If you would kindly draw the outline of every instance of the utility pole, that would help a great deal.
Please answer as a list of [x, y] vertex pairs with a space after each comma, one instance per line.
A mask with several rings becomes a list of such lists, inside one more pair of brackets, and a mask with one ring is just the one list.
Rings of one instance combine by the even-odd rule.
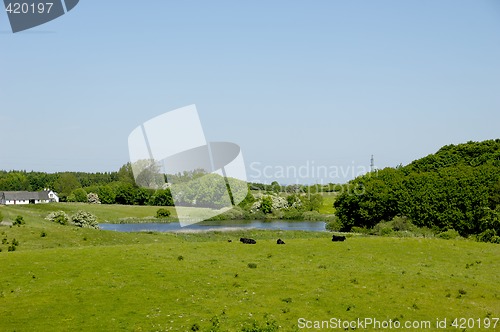
[[375, 168], [374, 163], [374, 157], [375, 156], [371, 155], [370, 171], [371, 172], [375, 171], [374, 170], [374, 166]]

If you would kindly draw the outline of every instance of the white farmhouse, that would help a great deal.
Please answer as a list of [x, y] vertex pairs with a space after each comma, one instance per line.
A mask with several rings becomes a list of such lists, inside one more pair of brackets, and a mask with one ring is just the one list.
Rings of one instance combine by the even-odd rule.
[[49, 189], [45, 189], [39, 192], [17, 191], [10, 191], [0, 192], [0, 205], [8, 205], [31, 204], [40, 204], [54, 202], [59, 202], [59, 198], [57, 194], [53, 191]]

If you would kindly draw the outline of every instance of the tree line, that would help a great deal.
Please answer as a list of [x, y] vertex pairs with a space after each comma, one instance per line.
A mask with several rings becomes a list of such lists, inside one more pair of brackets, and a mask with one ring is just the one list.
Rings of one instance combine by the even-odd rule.
[[[358, 177], [347, 184], [353, 189], [339, 195], [334, 204], [337, 216], [343, 230], [348, 231], [355, 227], [371, 228], [382, 221], [389, 221], [396, 217], [407, 217], [414, 225], [429, 228], [439, 232], [454, 230], [463, 236], [478, 235], [488, 241], [492, 239], [499, 240], [500, 232], [500, 139], [445, 146], [436, 153], [415, 161], [404, 167], [387, 168]], [[355, 195], [356, 190], [363, 194]]]
[[98, 195], [101, 203], [108, 204], [143, 205], [172, 206], [173, 202], [171, 194], [169, 189], [159, 189], [155, 190], [151, 189], [141, 188], [137, 186], [133, 175], [131, 164], [127, 163], [115, 172], [94, 173], [78, 172], [63, 172], [53, 173], [18, 171], [0, 171], [0, 191], [40, 191], [48, 187], [58, 193], [59, 197], [62, 202], [87, 202], [87, 194], [94, 193]]

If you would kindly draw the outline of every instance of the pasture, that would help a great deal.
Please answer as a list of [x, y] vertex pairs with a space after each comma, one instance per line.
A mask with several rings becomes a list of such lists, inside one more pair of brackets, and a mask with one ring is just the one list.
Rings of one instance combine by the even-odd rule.
[[[55, 225], [41, 219], [35, 210], [27, 208], [33, 214], [25, 213], [26, 225], [19, 227], [0, 227], [0, 239], [5, 238], [7, 243], [0, 246], [0, 331], [196, 331], [297, 331], [299, 318], [314, 320], [372, 318], [395, 321], [448, 319], [448, 326], [453, 319], [461, 317], [479, 319], [500, 317], [500, 281], [497, 274], [500, 269], [500, 246], [463, 240], [348, 236], [345, 242], [332, 242], [330, 233], [255, 231], [215, 232], [200, 234], [119, 233]], [[1, 207], [3, 215], [18, 214], [19, 208]], [[257, 239], [256, 245], [245, 245], [238, 241], [240, 237]], [[14, 252], [7, 252], [7, 244], [15, 238], [19, 243]], [[276, 245], [278, 237], [286, 241], [285, 245]]]

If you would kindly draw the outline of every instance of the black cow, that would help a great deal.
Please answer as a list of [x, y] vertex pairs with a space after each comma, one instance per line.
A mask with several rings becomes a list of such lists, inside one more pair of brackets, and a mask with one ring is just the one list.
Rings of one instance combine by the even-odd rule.
[[283, 240], [279, 239], [277, 240], [277, 244], [285, 244], [285, 242]]
[[244, 243], [245, 244], [256, 244], [256, 241], [254, 239], [244, 238], [240, 238], [240, 242]]
[[340, 236], [334, 235], [333, 234], [332, 239], [333, 242], [343, 241], [347, 238], [344, 236]]

